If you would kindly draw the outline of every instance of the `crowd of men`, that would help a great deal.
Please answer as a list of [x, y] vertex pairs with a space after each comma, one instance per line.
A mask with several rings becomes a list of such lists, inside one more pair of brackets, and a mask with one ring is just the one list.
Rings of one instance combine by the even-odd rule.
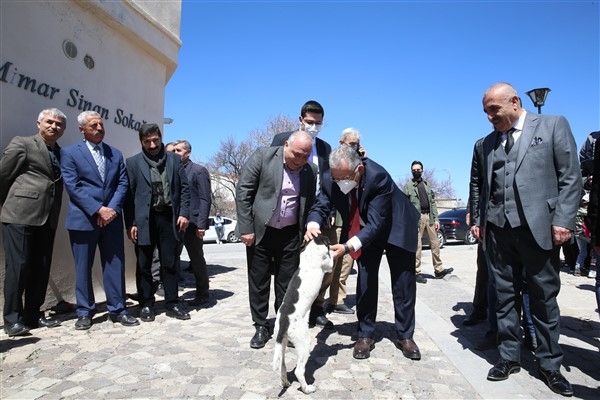
[[[66, 116], [58, 109], [46, 109], [38, 115], [38, 135], [13, 138], [0, 159], [0, 205], [6, 262], [4, 328], [8, 336], [19, 336], [36, 327], [56, 327], [60, 322], [46, 318], [40, 310], [45, 298], [63, 187], [70, 196], [65, 226], [69, 233], [76, 273], [77, 330], [90, 329], [96, 309], [90, 272], [97, 247], [100, 253], [109, 319], [125, 326], [139, 325], [139, 320], [129, 314], [125, 303], [124, 234], [135, 245], [137, 287], [141, 321], [148, 322], [155, 320], [155, 295], [159, 280], [163, 285], [167, 316], [187, 321], [191, 317], [178, 297], [178, 258], [185, 245], [196, 281], [195, 306], [209, 300], [209, 280], [202, 246], [211, 206], [210, 178], [205, 168], [190, 161], [191, 144], [183, 139], [164, 146], [158, 124], [145, 124], [138, 130], [142, 151], [124, 161], [120, 151], [104, 142], [105, 132], [101, 115], [87, 110], [79, 115], [78, 122], [83, 140], [61, 150], [57, 142], [66, 128]], [[420, 360], [421, 352], [414, 340], [416, 284], [427, 282], [421, 274], [421, 237], [429, 235], [436, 279], [454, 272], [442, 266], [436, 232], [440, 228], [434, 196], [423, 176], [423, 164], [415, 160], [410, 167], [413, 177], [401, 191], [385, 168], [368, 157], [355, 128], [343, 130], [337, 149], [317, 137], [323, 124], [324, 108], [312, 99], [301, 108], [298, 130], [275, 135], [271, 146], [258, 148], [243, 167], [236, 190], [237, 232], [246, 247], [250, 315], [256, 330], [249, 347], [263, 348], [273, 332], [268, 323], [270, 287], [274, 279], [275, 312], [280, 306], [290, 280], [298, 268], [301, 244], [321, 234], [328, 236], [335, 263], [333, 272], [325, 277], [309, 316], [309, 325], [332, 329], [327, 312], [355, 313], [345, 302], [347, 278], [354, 263], [358, 272], [356, 293], [357, 339], [352, 350], [354, 359], [369, 359], [373, 350], [378, 304], [379, 267], [384, 253], [390, 268], [396, 335], [395, 346], [410, 360]], [[471, 169], [469, 219], [473, 235], [479, 240], [478, 284], [483, 293], [464, 325], [471, 325], [494, 314], [493, 342], [501, 356], [486, 377], [499, 382], [520, 371], [521, 333], [521, 311], [527, 309], [533, 342], [529, 347], [536, 355], [540, 376], [554, 392], [570, 397], [574, 391], [560, 371], [563, 354], [559, 344], [560, 314], [556, 298], [560, 288], [560, 246], [571, 241], [581, 197], [582, 180], [574, 138], [565, 117], [533, 114], [524, 110], [515, 89], [505, 82], [492, 85], [483, 95], [483, 109], [494, 130], [475, 144]], [[593, 181], [589, 213], [593, 244], [600, 253], [596, 232], [600, 232], [600, 182]], [[152, 263], [158, 250], [158, 280]], [[600, 174], [600, 160], [592, 168]]]

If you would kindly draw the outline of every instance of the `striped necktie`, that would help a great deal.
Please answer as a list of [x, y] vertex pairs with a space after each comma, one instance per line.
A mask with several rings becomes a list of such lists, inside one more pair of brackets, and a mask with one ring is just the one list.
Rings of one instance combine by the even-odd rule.
[[105, 163], [101, 154], [99, 145], [95, 145], [93, 149], [92, 154], [98, 168], [99, 173], [103, 182], [104, 182], [105, 178]]

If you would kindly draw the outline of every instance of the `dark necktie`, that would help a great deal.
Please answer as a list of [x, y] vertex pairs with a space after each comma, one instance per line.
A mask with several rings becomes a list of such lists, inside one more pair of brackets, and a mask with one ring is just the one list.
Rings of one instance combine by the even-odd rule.
[[[349, 238], [354, 237], [360, 230], [360, 217], [358, 208], [357, 189], [353, 189], [350, 193], [351, 200], [350, 209], [350, 219]], [[362, 248], [357, 251], [351, 253], [351, 257], [355, 260], [359, 258], [362, 252]]]
[[507, 139], [505, 145], [505, 153], [508, 155], [514, 144], [514, 139], [513, 134], [515, 130], [515, 128], [511, 128], [510, 130], [506, 132], [507, 136]]

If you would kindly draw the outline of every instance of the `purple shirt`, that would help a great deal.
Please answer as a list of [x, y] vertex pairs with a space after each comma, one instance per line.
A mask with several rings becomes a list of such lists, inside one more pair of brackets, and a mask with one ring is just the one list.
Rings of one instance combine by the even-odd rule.
[[284, 164], [282, 186], [279, 196], [277, 206], [272, 216], [267, 225], [279, 229], [298, 223], [298, 214], [300, 191], [300, 169], [293, 171]]

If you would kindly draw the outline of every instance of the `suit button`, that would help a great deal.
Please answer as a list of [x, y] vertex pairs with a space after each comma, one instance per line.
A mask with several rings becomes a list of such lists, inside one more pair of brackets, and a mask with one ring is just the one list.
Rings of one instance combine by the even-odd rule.
[[505, 188], [509, 188], [509, 185], [506, 185]]
[[507, 210], [504, 212], [507, 214], [509, 214], [509, 211]]

